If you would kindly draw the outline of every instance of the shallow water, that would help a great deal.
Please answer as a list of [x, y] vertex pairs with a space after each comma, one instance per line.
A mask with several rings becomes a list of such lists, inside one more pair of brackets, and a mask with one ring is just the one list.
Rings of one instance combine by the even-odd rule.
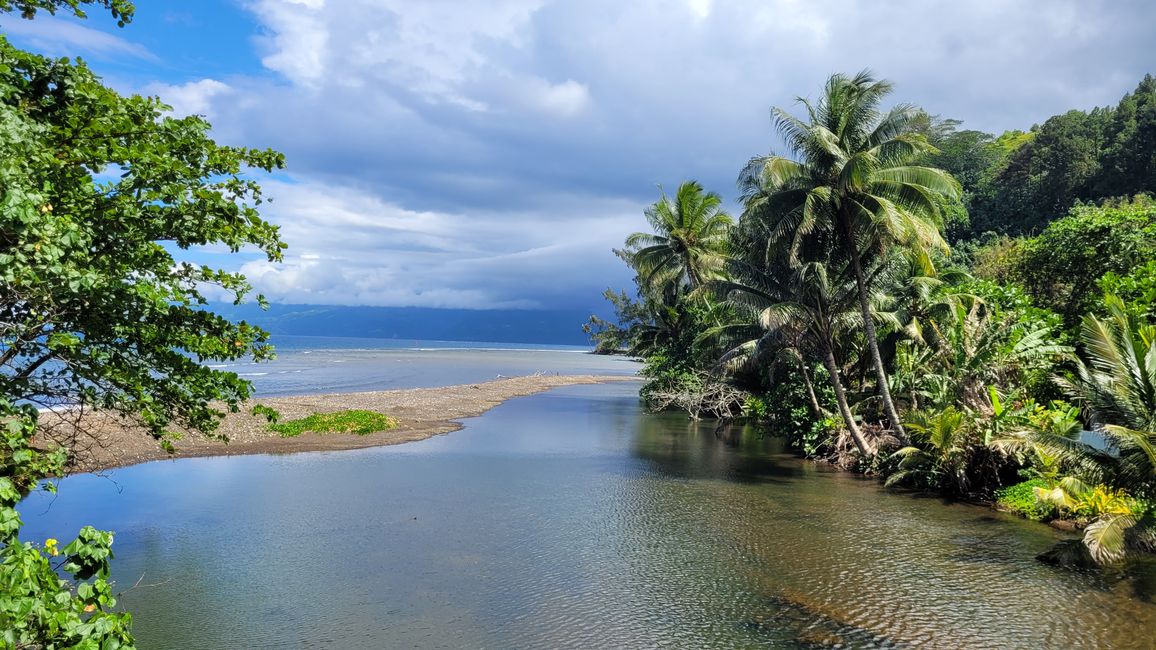
[[159, 462], [118, 470], [106, 478], [80, 475], [63, 481], [56, 500], [40, 495], [23, 503], [27, 539], [68, 538], [82, 522], [117, 530], [115, 576], [124, 594], [143, 648], [620, 647], [810, 647], [814, 646], [1094, 648], [1152, 647], [1156, 626], [1151, 570], [1123, 576], [1062, 570], [1038, 563], [1033, 557], [1064, 536], [1054, 530], [985, 509], [884, 492], [877, 484], [781, 454], [776, 441], [735, 429], [717, 432], [674, 415], [645, 415], [638, 408], [635, 384], [569, 387], [507, 402], [452, 434], [401, 446], [358, 451]]

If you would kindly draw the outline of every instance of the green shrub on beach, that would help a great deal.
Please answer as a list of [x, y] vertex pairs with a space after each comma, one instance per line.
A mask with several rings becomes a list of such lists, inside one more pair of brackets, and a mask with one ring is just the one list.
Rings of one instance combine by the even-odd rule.
[[304, 418], [270, 424], [269, 429], [285, 438], [294, 437], [306, 432], [325, 433], [345, 433], [365, 435], [395, 428], [398, 424], [396, 419], [377, 412], [362, 410], [348, 410], [331, 413], [315, 413]]

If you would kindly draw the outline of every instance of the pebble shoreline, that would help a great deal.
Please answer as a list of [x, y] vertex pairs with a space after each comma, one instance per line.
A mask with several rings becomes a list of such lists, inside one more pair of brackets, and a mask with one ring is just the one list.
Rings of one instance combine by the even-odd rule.
[[459, 420], [479, 415], [511, 398], [529, 395], [564, 386], [639, 380], [634, 376], [596, 375], [556, 375], [536, 374], [477, 383], [427, 388], [266, 398], [252, 401], [276, 409], [283, 420], [305, 417], [313, 413], [357, 409], [381, 412], [398, 419], [398, 426], [391, 430], [365, 435], [334, 433], [308, 433], [285, 439], [268, 430], [266, 419], [249, 414], [249, 406], [226, 417], [218, 431], [229, 439], [227, 443], [196, 434], [187, 434], [172, 443], [177, 453], [169, 454], [144, 430], [98, 414], [89, 416], [85, 423], [92, 439], [73, 472], [92, 472], [157, 460], [226, 455], [270, 454], [353, 449], [411, 442], [462, 429]]

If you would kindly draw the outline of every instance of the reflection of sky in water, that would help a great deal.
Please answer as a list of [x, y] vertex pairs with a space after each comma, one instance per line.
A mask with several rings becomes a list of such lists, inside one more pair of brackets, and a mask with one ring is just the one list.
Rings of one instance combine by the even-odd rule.
[[252, 382], [258, 395], [266, 396], [426, 387], [486, 381], [499, 377], [535, 374], [634, 374], [641, 365], [625, 357], [589, 354], [588, 349], [572, 346], [554, 346], [373, 339], [326, 337], [276, 337], [273, 342], [277, 346], [278, 358], [270, 362], [221, 364], [214, 367], [227, 369]]
[[81, 476], [63, 480], [58, 498], [38, 494], [23, 504], [27, 539], [69, 538], [83, 522], [117, 530], [115, 576], [122, 588], [144, 579], [122, 602], [132, 611], [142, 647], [270, 648], [491, 647], [793, 647], [818, 645], [976, 647], [1145, 647], [1156, 627], [1156, 607], [1132, 596], [1131, 590], [1152, 594], [1142, 578], [1121, 580], [1054, 569], [1033, 559], [1063, 535], [1047, 527], [981, 508], [885, 492], [876, 483], [779, 454], [776, 439], [691, 422], [676, 414], [645, 416], [638, 407], [635, 383], [569, 387], [507, 402], [454, 433], [407, 445], [355, 451], [164, 461], [113, 471], [108, 478]]

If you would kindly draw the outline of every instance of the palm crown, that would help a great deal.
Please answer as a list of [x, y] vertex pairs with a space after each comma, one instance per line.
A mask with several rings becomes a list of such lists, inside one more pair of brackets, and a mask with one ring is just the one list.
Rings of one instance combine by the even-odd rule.
[[946, 171], [909, 164], [920, 156], [936, 151], [922, 135], [910, 131], [919, 112], [911, 105], [900, 105], [883, 114], [877, 109], [883, 97], [891, 91], [891, 84], [862, 72], [852, 78], [837, 74], [829, 79], [823, 97], [816, 105], [800, 98], [810, 120], [805, 122], [778, 108], [773, 109], [774, 125], [798, 160], [776, 155], [755, 158], [749, 163], [740, 180], [747, 212], [771, 220], [772, 238], [791, 240], [790, 252], [795, 258], [818, 232], [850, 229], [846, 234], [866, 235], [871, 243], [943, 247], [939, 226], [941, 200], [959, 197], [960, 186]]
[[645, 288], [658, 288], [671, 283], [685, 280], [691, 290], [718, 276], [725, 265], [729, 229], [733, 221], [721, 207], [722, 199], [717, 193], [706, 193], [697, 181], [687, 181], [681, 184], [673, 200], [665, 195], [646, 210], [645, 215], [655, 233], [633, 233], [626, 240], [630, 261], [638, 269]]

